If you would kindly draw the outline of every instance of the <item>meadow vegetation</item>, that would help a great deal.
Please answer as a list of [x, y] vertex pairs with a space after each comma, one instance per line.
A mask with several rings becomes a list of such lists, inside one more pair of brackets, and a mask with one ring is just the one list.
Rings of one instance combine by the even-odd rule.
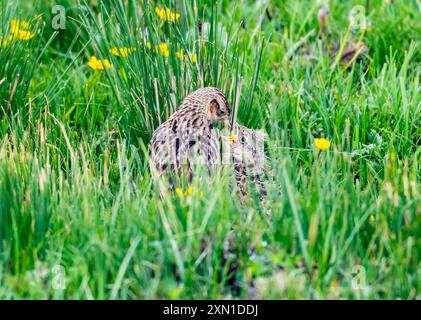
[[[0, 299], [188, 299], [192, 298], [357, 299], [419, 299], [421, 295], [420, 136], [420, 66], [421, 4], [419, 0], [399, 1], [312, 1], [251, 0], [231, 1], [62, 0], [66, 15], [65, 29], [56, 29], [52, 26], [54, 1], [0, 0]], [[251, 187], [245, 204], [229, 189], [230, 169], [226, 167], [209, 179], [197, 179], [161, 200], [148, 166], [149, 141], [155, 128], [173, 113], [186, 95], [201, 86], [216, 86], [225, 91], [232, 105], [238, 100], [238, 121], [251, 128], [264, 129], [268, 134], [265, 145], [268, 160], [267, 199], [262, 202]], [[357, 5], [365, 8], [366, 26], [352, 25], [349, 14]], [[326, 2], [330, 9], [322, 30], [320, 11]], [[360, 48], [348, 61], [344, 55], [352, 46]], [[331, 145], [318, 143], [325, 138]]]

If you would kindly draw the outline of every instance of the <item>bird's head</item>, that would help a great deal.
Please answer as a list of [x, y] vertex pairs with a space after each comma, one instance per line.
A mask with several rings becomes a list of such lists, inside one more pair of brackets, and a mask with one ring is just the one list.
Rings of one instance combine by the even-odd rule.
[[212, 124], [216, 124], [220, 123], [224, 125], [224, 127], [230, 129], [230, 114], [231, 110], [227, 99], [222, 91], [216, 88], [212, 87], [206, 87], [196, 91], [195, 94], [198, 94], [203, 102], [204, 111], [208, 120]]

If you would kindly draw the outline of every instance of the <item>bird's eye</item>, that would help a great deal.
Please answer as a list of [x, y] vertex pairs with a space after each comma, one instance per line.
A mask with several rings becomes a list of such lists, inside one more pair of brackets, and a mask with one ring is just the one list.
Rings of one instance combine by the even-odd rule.
[[245, 135], [241, 136], [241, 142], [244, 143], [245, 143], [245, 136], [243, 136]]
[[220, 105], [220, 110], [222, 114], [225, 114], [226, 112], [226, 107], [224, 105]]

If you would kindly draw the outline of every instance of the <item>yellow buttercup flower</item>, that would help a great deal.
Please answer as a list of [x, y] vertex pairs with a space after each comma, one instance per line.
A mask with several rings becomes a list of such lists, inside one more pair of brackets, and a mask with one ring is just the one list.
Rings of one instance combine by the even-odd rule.
[[89, 60], [87, 64], [88, 64], [88, 66], [94, 70], [102, 70], [105, 68], [110, 69], [111, 67], [111, 65], [108, 59], [105, 59], [102, 61], [98, 59], [94, 56], [92, 56]]
[[129, 54], [135, 51], [137, 49], [133, 48], [126, 48], [128, 47], [122, 48], [117, 49], [119, 48], [114, 47], [109, 51], [115, 56], [122, 56], [120, 57], [124, 58]]
[[9, 41], [13, 38], [18, 38], [18, 39], [26, 41], [32, 39], [35, 35], [35, 33], [31, 33], [30, 31], [26, 30], [29, 26], [29, 23], [25, 21], [21, 21], [17, 19], [13, 19], [10, 21], [11, 29], [11, 33], [9, 37]]
[[183, 192], [181, 188], [177, 187], [175, 190], [176, 194], [180, 197], [184, 196], [183, 195]]
[[121, 55], [119, 53], [119, 50], [118, 49], [114, 47], [114, 49], [113, 47], [110, 51], [113, 55], [117, 56]]
[[156, 7], [155, 10], [156, 14], [160, 17], [162, 21], [169, 21], [173, 22], [178, 20], [180, 18], [180, 14], [175, 12], [173, 12], [168, 8], [162, 8]]
[[169, 55], [169, 51], [168, 46], [166, 43], [163, 43], [159, 45], [159, 49], [162, 55], [166, 57], [170, 56]]
[[[170, 56], [168, 55], [170, 54], [168, 45], [165, 43], [160, 43], [162, 44], [156, 45], [154, 46], [154, 50], [156, 53], [160, 53], [162, 56], [166, 57]], [[150, 49], [151, 49], [152, 46], [150, 41], [147, 41], [146, 44], [147, 48]]]
[[167, 57], [169, 56], [169, 49], [167, 44], [165, 43], [161, 43], [160, 45], [156, 45], [154, 48], [155, 52], [159, 52], [162, 56]]
[[29, 27], [29, 23], [26, 21], [21, 21], [15, 18], [13, 18], [12, 20], [11, 18], [10, 24], [13, 30], [13, 28], [14, 28], [21, 29], [19, 28], [27, 29]]
[[315, 138], [314, 140], [314, 144], [316, 148], [322, 151], [326, 151], [327, 150], [330, 148], [331, 142], [329, 140], [322, 138]]
[[238, 136], [236, 135], [230, 135], [228, 136], [224, 136], [225, 139], [229, 141], [233, 141], [231, 142], [238, 140]]
[[176, 56], [181, 59], [185, 58], [184, 57], [184, 51], [182, 48], [181, 50], [176, 52]]
[[197, 57], [196, 53], [192, 53], [194, 54], [190, 54], [190, 58], [193, 63], [196, 63], [197, 59]]
[[187, 195], [192, 196], [194, 192], [192, 187], [188, 187], [188, 188], [185, 193], [186, 197]]
[[[175, 188], [175, 193], [180, 197], [188, 196], [192, 196], [196, 193], [194, 189], [190, 186], [183, 192], [183, 190], [179, 187]], [[204, 192], [202, 191], [200, 191], [199, 194], [200, 197], [202, 197], [204, 196]]]
[[19, 30], [18, 33], [18, 37], [20, 40], [24, 40], [26, 41], [32, 39], [35, 35], [35, 34], [25, 30]]
[[26, 21], [21, 21], [20, 23], [20, 27], [25, 29], [29, 27], [29, 23]]
[[184, 60], [189, 61], [189, 58], [194, 64], [197, 60], [197, 55], [194, 53], [190, 53], [189, 55], [185, 55], [183, 49], [180, 49], [182, 50], [176, 52], [176, 56], [181, 59], [186, 59]]

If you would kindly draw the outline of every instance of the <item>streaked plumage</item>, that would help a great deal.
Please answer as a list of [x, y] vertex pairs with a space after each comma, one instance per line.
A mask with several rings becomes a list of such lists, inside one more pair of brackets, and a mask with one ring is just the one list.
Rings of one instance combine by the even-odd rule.
[[219, 155], [219, 143], [218, 138], [213, 127], [216, 123], [223, 123], [229, 127], [229, 121], [230, 109], [229, 104], [223, 92], [216, 88], [210, 87], [205, 87], [197, 90], [185, 98], [178, 111], [172, 114], [169, 119], [157, 128], [154, 133], [151, 142], [153, 167], [160, 174], [168, 171], [172, 173], [176, 173], [180, 175], [184, 172], [190, 180], [192, 176], [192, 168], [195, 163], [199, 163], [211, 169], [215, 166]]
[[262, 180], [265, 174], [265, 162], [266, 158], [264, 150], [264, 140], [267, 135], [264, 131], [250, 129], [237, 123], [234, 128], [237, 138], [231, 142], [231, 151], [235, 177], [239, 193], [242, 198], [247, 194], [248, 186], [249, 182], [253, 182], [262, 199], [266, 196], [266, 190], [264, 182]]

